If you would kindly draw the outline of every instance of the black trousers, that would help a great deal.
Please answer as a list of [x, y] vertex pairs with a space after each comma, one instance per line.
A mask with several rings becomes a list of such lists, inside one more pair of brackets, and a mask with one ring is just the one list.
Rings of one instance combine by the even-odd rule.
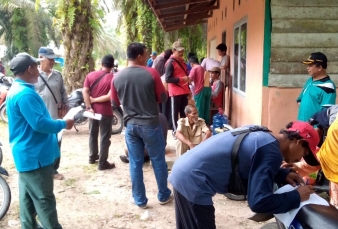
[[[90, 148], [89, 160], [95, 161], [95, 160], [98, 154], [99, 156], [99, 166], [103, 165], [107, 162], [109, 149], [111, 143], [110, 139], [112, 134], [112, 120], [113, 122], [112, 116], [102, 116], [102, 120], [98, 120], [90, 119], [89, 124], [89, 131], [90, 129], [89, 138], [89, 150]], [[100, 131], [100, 154], [99, 152], [98, 143], [98, 139], [99, 133]]]
[[55, 159], [54, 164], [53, 162], [54, 174], [58, 174], [58, 170], [60, 165], [61, 153], [61, 146], [62, 138], [58, 143], [59, 148], [60, 152], [60, 157]]
[[182, 195], [174, 189], [173, 190], [174, 192], [176, 224], [176, 229], [216, 229], [215, 218], [215, 209], [213, 205], [201, 205], [195, 204], [189, 201]]
[[171, 98], [169, 97], [165, 103], [158, 104], [160, 105], [160, 112], [166, 117], [168, 125], [168, 129], [171, 130], [173, 129], [171, 109]]
[[176, 131], [177, 127], [178, 116], [181, 118], [185, 118], [186, 116], [184, 110], [185, 108], [188, 104], [188, 94], [183, 94], [185, 95], [181, 95], [173, 96], [171, 98], [171, 108], [172, 114], [173, 130]]

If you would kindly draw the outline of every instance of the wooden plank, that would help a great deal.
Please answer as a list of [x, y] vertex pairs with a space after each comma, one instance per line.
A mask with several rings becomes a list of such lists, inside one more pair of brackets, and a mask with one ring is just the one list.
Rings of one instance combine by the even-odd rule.
[[271, 47], [305, 47], [303, 48], [311, 47], [315, 50], [318, 48], [334, 48], [338, 47], [338, 33], [329, 33], [325, 34], [315, 33], [295, 33], [293, 34], [272, 34], [271, 37]]
[[213, 1], [203, 0], [194, 0], [196, 1], [188, 0], [182, 0], [180, 1], [167, 3], [161, 4], [156, 4], [153, 6], [154, 10], [159, 10], [172, 8], [182, 6], [189, 4], [202, 3], [207, 2], [211, 2]]
[[218, 4], [217, 6], [203, 7], [196, 8], [191, 10], [178, 11], [178, 12], [163, 14], [161, 14], [157, 17], [160, 19], [169, 17], [173, 17], [182, 15], [191, 14], [199, 13], [209, 11], [211, 11], [219, 8]]
[[168, 31], [166, 32], [170, 31], [177, 30], [181, 28], [186, 27], [190, 25], [201, 24], [207, 23], [207, 20], [204, 21], [195, 22], [191, 22], [189, 23], [178, 25], [172, 25], [167, 27], [167, 26], [164, 27], [165, 31]]
[[[306, 81], [310, 76], [306, 74], [269, 74], [269, 86], [279, 87], [296, 88], [302, 88], [304, 85]], [[331, 74], [330, 77], [334, 82], [337, 87], [338, 85], [338, 74]]]
[[291, 7], [277, 6], [273, 6], [275, 7], [271, 7], [271, 13], [272, 19], [302, 19], [300, 20], [309, 19], [329, 19], [333, 20], [334, 19], [338, 19], [338, 12], [337, 14], [338, 8], [336, 7]]
[[[287, 20], [285, 19], [274, 19], [272, 25], [272, 33], [307, 33], [315, 31], [319, 33], [333, 33], [338, 32], [338, 20], [328, 20], [306, 19], [302, 20], [296, 19]], [[338, 7], [337, 10], [338, 12]]]
[[[206, 18], [212, 17], [212, 15], [208, 14], [208, 12], [199, 14], [188, 15], [188, 16], [185, 20], [196, 20]], [[174, 21], [178, 21], [178, 18], [174, 17], [170, 17], [172, 18], [167, 18], [163, 19], [163, 23], [165, 23]], [[181, 19], [180, 21], [182, 22], [183, 20]]]
[[334, 48], [317, 48], [315, 49], [311, 47], [301, 48], [295, 48], [279, 47], [277, 48], [271, 48], [271, 62], [286, 62], [291, 61], [298, 62], [307, 59], [310, 54], [314, 52], [320, 52], [324, 53], [327, 57], [329, 62], [338, 62], [338, 47]]
[[336, 0], [271, 0], [271, 6], [298, 6], [296, 7], [305, 6], [338, 6], [338, 1]]
[[203, 23], [203, 21], [202, 20], [210, 16], [200, 16], [199, 19], [194, 18], [192, 19], [188, 18], [188, 19], [181, 20], [167, 21], [163, 22], [164, 26], [167, 27], [173, 25], [186, 23], [186, 24], [194, 22], [199, 23]]
[[[305, 65], [300, 61], [296, 62], [271, 62], [270, 66], [270, 73], [273, 74], [307, 74], [307, 66]], [[328, 63], [327, 73], [330, 74], [338, 74], [338, 62], [332, 62]]]

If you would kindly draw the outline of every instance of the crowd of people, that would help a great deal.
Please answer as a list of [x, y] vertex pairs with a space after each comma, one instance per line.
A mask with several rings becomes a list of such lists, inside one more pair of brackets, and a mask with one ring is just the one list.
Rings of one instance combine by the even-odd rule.
[[[296, 208], [314, 192], [312, 186], [299, 186], [293, 191], [281, 194], [274, 194], [273, 183], [287, 182], [294, 186], [302, 182], [296, 172], [304, 174], [310, 170], [322, 169], [331, 183], [331, 192], [337, 194], [338, 175], [336, 169], [338, 159], [334, 152], [338, 143], [337, 135], [338, 121], [333, 124], [322, 147], [318, 150], [320, 139], [319, 132], [307, 122], [309, 118], [328, 104], [335, 104], [336, 96], [336, 87], [326, 72], [327, 60], [323, 53], [314, 53], [304, 62], [311, 77], [304, 87], [297, 101], [300, 106], [298, 120], [290, 123], [278, 133], [273, 133], [267, 129], [246, 127], [211, 136], [210, 123], [210, 104], [214, 103], [218, 107], [222, 107], [229, 72], [230, 58], [226, 53], [227, 49], [226, 44], [221, 44], [216, 47], [221, 58], [220, 62], [206, 57], [201, 64], [193, 53], [189, 53], [188, 64], [184, 61], [184, 47], [180, 41], [175, 41], [171, 48], [158, 55], [154, 51], [149, 59], [145, 45], [135, 42], [128, 45], [127, 50], [128, 66], [116, 74], [112, 73], [115, 58], [110, 54], [103, 57], [101, 61], [101, 69], [90, 73], [86, 76], [83, 87], [83, 95], [87, 111], [102, 114], [102, 120], [91, 119], [89, 125], [89, 164], [98, 163], [98, 170], [109, 170], [115, 168], [115, 164], [108, 161], [112, 120], [112, 106], [123, 106], [125, 128], [126, 155], [120, 155], [121, 161], [129, 163], [129, 167], [132, 186], [130, 203], [142, 208], [147, 208], [148, 199], [143, 178], [143, 163], [147, 160], [151, 160], [158, 188], [158, 204], [164, 205], [174, 200], [175, 204], [176, 225], [178, 229], [216, 228], [215, 215], [212, 198], [216, 193], [223, 194], [227, 193], [232, 181], [232, 156], [234, 145], [238, 145], [239, 175], [246, 189], [249, 206], [254, 212], [271, 213], [283, 213]], [[74, 123], [71, 119], [63, 120], [63, 108], [67, 103], [67, 97], [61, 73], [53, 69], [56, 56], [51, 48], [40, 47], [37, 60], [26, 53], [17, 54], [10, 62], [10, 69], [16, 78], [8, 94], [7, 101], [10, 141], [15, 164], [19, 174], [19, 200], [21, 225], [23, 229], [37, 228], [36, 215], [44, 228], [62, 228], [57, 217], [56, 202], [53, 190], [53, 179], [64, 179], [63, 175], [59, 173], [61, 140], [57, 139], [57, 133], [64, 129], [71, 129]], [[165, 156], [168, 129], [172, 129], [176, 140], [176, 152], [177, 158], [169, 177]], [[195, 105], [189, 103], [188, 99], [193, 93]], [[172, 184], [173, 190], [168, 188], [168, 180]], [[225, 74], [224, 81], [220, 80], [220, 74]], [[238, 138], [246, 133], [239, 144]], [[337, 207], [337, 203], [334, 199], [331, 203]]]

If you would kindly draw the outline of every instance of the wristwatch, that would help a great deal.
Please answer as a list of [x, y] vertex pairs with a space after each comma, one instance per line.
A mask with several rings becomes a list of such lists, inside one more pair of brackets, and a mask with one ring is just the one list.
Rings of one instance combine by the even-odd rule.
[[86, 107], [86, 110], [89, 110], [93, 108], [89, 106], [90, 107]]

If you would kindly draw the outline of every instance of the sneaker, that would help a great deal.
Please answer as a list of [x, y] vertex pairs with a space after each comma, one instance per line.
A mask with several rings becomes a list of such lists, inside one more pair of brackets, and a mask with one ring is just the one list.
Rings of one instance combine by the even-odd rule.
[[56, 173], [58, 174], [55, 174], [53, 178], [55, 179], [53, 180], [64, 180], [64, 176], [62, 174]]
[[167, 200], [163, 201], [159, 201], [157, 202], [161, 205], [164, 205], [172, 201], [174, 196], [173, 195], [172, 193]]
[[134, 200], [132, 196], [130, 199], [130, 203], [131, 203], [139, 207], [139, 208], [146, 209], [147, 208], [147, 204], [141, 205], [137, 205]]
[[98, 154], [95, 158], [95, 160], [91, 160], [93, 159], [89, 158], [89, 164], [95, 164], [98, 159], [99, 161], [99, 156]]
[[98, 170], [106, 170], [115, 168], [115, 164], [114, 163], [110, 163], [107, 161], [106, 160], [105, 164], [101, 165], [98, 166]]

